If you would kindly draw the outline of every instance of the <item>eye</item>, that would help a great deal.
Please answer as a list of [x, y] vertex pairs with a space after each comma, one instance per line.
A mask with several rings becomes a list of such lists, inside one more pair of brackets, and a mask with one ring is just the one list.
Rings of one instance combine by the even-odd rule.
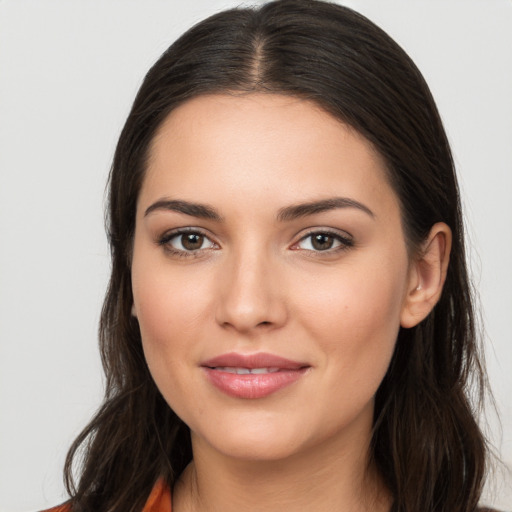
[[345, 249], [353, 246], [353, 241], [348, 237], [340, 234], [327, 231], [316, 231], [308, 234], [301, 239], [293, 248], [317, 252], [335, 251]]
[[174, 232], [166, 234], [159, 240], [159, 244], [166, 247], [170, 252], [179, 253], [190, 253], [207, 249], [212, 249], [218, 247], [215, 243], [209, 239], [206, 235], [199, 231], [185, 230]]

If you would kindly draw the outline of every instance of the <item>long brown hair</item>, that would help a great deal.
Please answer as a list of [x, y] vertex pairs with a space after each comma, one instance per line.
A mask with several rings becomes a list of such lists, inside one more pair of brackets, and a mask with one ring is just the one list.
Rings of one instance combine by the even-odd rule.
[[[164, 401], [152, 379], [145, 362], [137, 320], [131, 315], [132, 297], [130, 269], [137, 197], [143, 180], [150, 144], [160, 124], [176, 106], [198, 95], [219, 92], [264, 92], [290, 95], [312, 101], [365, 136], [385, 159], [390, 180], [400, 200], [404, 228], [411, 252], [417, 248], [435, 222], [445, 221], [453, 231], [453, 246], [446, 284], [439, 302], [425, 321], [413, 328], [400, 330], [390, 367], [377, 393], [371, 456], [395, 499], [395, 509], [405, 512], [471, 512], [477, 507], [486, 468], [486, 443], [475, 420], [476, 408], [481, 402], [485, 379], [477, 348], [471, 292], [467, 273], [459, 195], [451, 152], [436, 106], [424, 79], [412, 61], [390, 37], [363, 16], [345, 7], [312, 0], [280, 0], [255, 8], [234, 9], [214, 15], [189, 30], [166, 51], [146, 75], [121, 134], [110, 173], [107, 227], [111, 249], [112, 273], [101, 317], [100, 344], [106, 379], [105, 402], [69, 450], [64, 474], [74, 512], [139, 512], [157, 478], [164, 478], [171, 487], [192, 457], [189, 430]], [[75, 485], [73, 468], [81, 475]]]

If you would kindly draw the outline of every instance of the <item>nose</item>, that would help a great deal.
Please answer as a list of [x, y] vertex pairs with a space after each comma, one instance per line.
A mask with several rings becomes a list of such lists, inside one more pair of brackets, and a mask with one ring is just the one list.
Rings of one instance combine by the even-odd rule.
[[273, 260], [271, 256], [263, 251], [247, 251], [243, 254], [235, 255], [227, 260], [220, 276], [218, 300], [216, 312], [216, 322], [224, 328], [248, 334], [279, 328], [285, 324], [288, 314], [283, 283], [279, 276], [279, 265]]

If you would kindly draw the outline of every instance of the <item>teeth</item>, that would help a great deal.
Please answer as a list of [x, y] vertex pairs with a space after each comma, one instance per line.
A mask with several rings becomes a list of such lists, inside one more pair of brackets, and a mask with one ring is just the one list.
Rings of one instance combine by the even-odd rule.
[[251, 368], [253, 369], [238, 367], [217, 367], [214, 369], [221, 371], [229, 373], [241, 375], [252, 374], [261, 374], [274, 373], [279, 371], [279, 368]]
[[254, 374], [255, 374], [275, 373], [279, 371], [279, 368], [253, 368], [255, 369], [251, 369], [251, 373]]

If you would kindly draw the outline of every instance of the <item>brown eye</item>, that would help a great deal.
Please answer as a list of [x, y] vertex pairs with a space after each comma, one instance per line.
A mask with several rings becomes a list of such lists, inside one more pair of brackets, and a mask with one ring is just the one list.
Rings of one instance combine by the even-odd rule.
[[212, 249], [217, 247], [215, 243], [211, 241], [208, 237], [201, 232], [197, 231], [183, 231], [181, 232], [177, 232], [166, 235], [160, 239], [159, 244], [166, 247], [172, 252], [185, 254], [203, 250], [206, 249]]
[[196, 250], [201, 248], [203, 244], [205, 238], [203, 235], [194, 233], [190, 233], [186, 234], [181, 234], [181, 244], [185, 250]]
[[295, 247], [298, 249], [316, 252], [324, 252], [328, 251], [333, 252], [339, 250], [347, 249], [353, 246], [354, 243], [351, 237], [336, 233], [332, 233], [328, 231], [316, 231], [309, 234], [301, 239]]
[[311, 236], [311, 244], [314, 249], [320, 251], [327, 250], [332, 248], [334, 244], [334, 237], [328, 234], [324, 233], [319, 233]]

